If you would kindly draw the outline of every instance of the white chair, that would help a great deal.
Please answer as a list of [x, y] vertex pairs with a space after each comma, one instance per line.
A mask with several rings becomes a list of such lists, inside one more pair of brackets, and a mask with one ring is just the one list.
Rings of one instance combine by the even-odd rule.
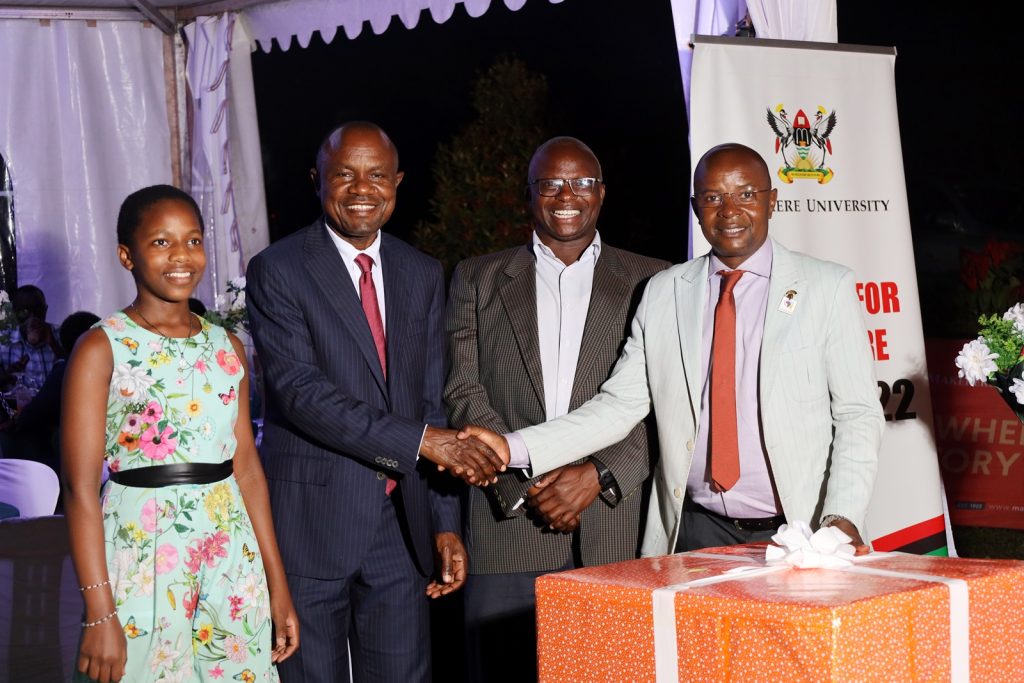
[[59, 480], [53, 469], [39, 462], [16, 459], [0, 459], [0, 501], [13, 505], [18, 509], [21, 517], [36, 517], [53, 515], [59, 495]]

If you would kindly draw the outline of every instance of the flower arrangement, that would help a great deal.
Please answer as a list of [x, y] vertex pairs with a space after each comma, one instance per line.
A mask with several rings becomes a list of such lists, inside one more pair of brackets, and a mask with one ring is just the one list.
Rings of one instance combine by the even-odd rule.
[[207, 310], [204, 316], [207, 320], [224, 328], [233, 333], [240, 329], [248, 334], [249, 330], [247, 311], [245, 301], [245, 294], [246, 280], [243, 275], [229, 280], [226, 288], [228, 293], [216, 296], [214, 309]]
[[5, 290], [0, 289], [0, 344], [6, 344], [10, 342], [10, 335], [12, 331], [18, 328], [19, 322], [17, 317], [14, 311], [12, 303], [8, 294]]
[[972, 386], [977, 382], [985, 382], [997, 388], [1006, 402], [1019, 418], [1024, 422], [1024, 327], [1024, 303], [1017, 303], [1001, 316], [996, 315], [982, 316], [978, 319], [981, 326], [978, 338], [965, 344], [955, 362], [959, 370], [958, 375]]

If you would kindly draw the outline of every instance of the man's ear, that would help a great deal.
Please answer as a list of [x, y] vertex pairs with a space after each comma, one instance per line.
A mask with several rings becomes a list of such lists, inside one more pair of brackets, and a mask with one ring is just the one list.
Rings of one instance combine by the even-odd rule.
[[320, 192], [319, 183], [319, 173], [315, 167], [310, 169], [309, 174], [310, 179], [313, 185], [314, 191], [319, 198]]

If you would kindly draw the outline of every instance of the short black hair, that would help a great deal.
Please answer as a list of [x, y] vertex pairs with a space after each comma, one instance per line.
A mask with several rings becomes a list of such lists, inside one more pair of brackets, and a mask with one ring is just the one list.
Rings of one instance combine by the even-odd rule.
[[119, 244], [130, 245], [133, 234], [141, 223], [143, 213], [153, 205], [161, 201], [173, 200], [185, 202], [194, 212], [200, 226], [204, 225], [202, 215], [197, 203], [189, 194], [178, 188], [170, 185], [153, 185], [136, 191], [126, 197], [120, 208], [117, 223], [117, 238]]
[[59, 332], [59, 340], [62, 348], [66, 355], [70, 353], [75, 343], [81, 335], [88, 331], [92, 326], [100, 320], [99, 316], [87, 311], [78, 311], [68, 315], [61, 324]]

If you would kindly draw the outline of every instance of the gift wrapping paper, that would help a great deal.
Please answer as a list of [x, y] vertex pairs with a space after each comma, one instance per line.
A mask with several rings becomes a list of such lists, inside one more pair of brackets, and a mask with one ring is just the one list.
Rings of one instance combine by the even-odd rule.
[[764, 565], [764, 544], [713, 549], [576, 570], [541, 577], [537, 583], [538, 654], [539, 676], [543, 683], [605, 681], [790, 681], [1024, 681], [1024, 561], [957, 559], [881, 552], [846, 569], [801, 569]]

